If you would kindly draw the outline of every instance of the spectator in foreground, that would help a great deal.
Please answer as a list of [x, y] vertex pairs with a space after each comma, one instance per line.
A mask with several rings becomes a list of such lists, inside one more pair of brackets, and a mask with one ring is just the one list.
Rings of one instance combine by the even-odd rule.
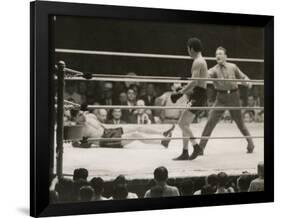
[[84, 186], [89, 186], [89, 183], [84, 179], [79, 179], [75, 181], [74, 180], [73, 189], [73, 193], [74, 201], [79, 201], [80, 199], [80, 189]]
[[237, 180], [237, 186], [238, 192], [248, 192], [249, 187], [251, 182], [251, 178], [249, 174], [247, 173], [245, 173], [241, 175]]
[[[208, 194], [213, 194], [217, 191], [217, 187], [218, 177], [216, 174], [212, 174], [208, 176], [207, 176], [205, 180], [205, 186], [202, 187], [205, 187], [205, 192], [208, 192]], [[196, 195], [201, 195], [203, 191], [202, 189], [198, 190], [193, 194]]]
[[233, 188], [231, 187], [227, 187], [227, 185], [229, 181], [228, 175], [224, 172], [220, 172], [219, 174], [218, 172], [217, 179], [217, 189], [216, 194], [233, 193], [235, 192]]
[[110, 200], [124, 200], [128, 198], [128, 194], [129, 194], [127, 187], [122, 185], [117, 185], [114, 189], [114, 191], [112, 197], [111, 196]]
[[264, 191], [264, 163], [262, 162], [260, 162], [257, 167], [258, 174], [258, 178], [255, 179], [250, 183], [249, 192]]
[[129, 192], [128, 190], [127, 183], [126, 179], [124, 175], [120, 175], [114, 180], [113, 184], [114, 188], [113, 189], [113, 194], [110, 200], [115, 200], [130, 199], [134, 199], [138, 198], [137, 194]]
[[86, 201], [91, 201], [92, 197], [93, 197], [94, 191], [92, 187], [90, 186], [84, 186], [80, 188], [79, 193], [79, 201], [85, 202]]
[[94, 177], [90, 182], [91, 185], [94, 190], [94, 194], [92, 198], [92, 201], [95, 201], [106, 200], [108, 199], [102, 196], [102, 195], [104, 191], [104, 180], [100, 177]]
[[[156, 168], [154, 171], [154, 179], [156, 183], [156, 186], [159, 186], [163, 188], [162, 198], [163, 197], [168, 197], [175, 196], [179, 196], [179, 192], [178, 188], [173, 186], [169, 186], [167, 183], [168, 177], [168, 171], [166, 167], [161, 166], [161, 167]], [[155, 189], [155, 186], [154, 186], [146, 192], [144, 197], [147, 198], [153, 197], [151, 196], [154, 194], [150, 193]], [[157, 189], [159, 189], [158, 187]]]
[[192, 180], [190, 179], [186, 179], [183, 183], [181, 187], [181, 196], [186, 196], [193, 195], [194, 191], [194, 184]]
[[61, 178], [55, 186], [55, 190], [58, 194], [58, 201], [61, 202], [72, 202], [74, 199], [73, 195], [74, 185], [73, 181], [70, 179], [65, 178]]
[[164, 189], [162, 186], [157, 185], [152, 187], [150, 192], [151, 196], [151, 198], [156, 198], [163, 197]]
[[214, 194], [213, 187], [211, 185], [207, 184], [206, 184], [202, 187], [201, 191], [201, 195], [207, 195]]
[[88, 176], [88, 170], [84, 168], [77, 168], [79, 169], [75, 169], [73, 175], [73, 181], [78, 181], [76, 180], [82, 179], [87, 180]]

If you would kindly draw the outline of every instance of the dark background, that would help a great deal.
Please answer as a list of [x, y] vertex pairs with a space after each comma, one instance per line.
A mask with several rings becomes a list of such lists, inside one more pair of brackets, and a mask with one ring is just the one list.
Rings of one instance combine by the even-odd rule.
[[[257, 27], [222, 25], [217, 25], [184, 23], [166, 23], [129, 20], [119, 20], [79, 17], [61, 16], [57, 16], [55, 23], [55, 48], [110, 51], [166, 54], [179, 55], [187, 55], [186, 42], [189, 37], [197, 37], [202, 40], [204, 48], [203, 56], [214, 57], [215, 49], [219, 46], [223, 46], [228, 49], [228, 57], [239, 58], [243, 58], [264, 59], [264, 51], [263, 47], [264, 37], [263, 28]], [[126, 74], [129, 72], [134, 72], [140, 75], [173, 76], [190, 76], [191, 60], [178, 60], [147, 58], [100, 56], [101, 55], [60, 54], [56, 53], [56, 61], [64, 60], [68, 67], [81, 71], [86, 71], [94, 73], [119, 74]], [[240, 69], [252, 79], [264, 79], [263, 63], [236, 62]], [[214, 61], [207, 61], [209, 68], [216, 64]]]

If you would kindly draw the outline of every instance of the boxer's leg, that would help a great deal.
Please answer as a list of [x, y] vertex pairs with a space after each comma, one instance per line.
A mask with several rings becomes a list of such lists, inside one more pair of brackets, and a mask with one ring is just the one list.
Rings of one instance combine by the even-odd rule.
[[[156, 136], [160, 138], [164, 136], [165, 137], [168, 139], [158, 140], [143, 140], [144, 143], [160, 144], [167, 148], [170, 141], [171, 134], [173, 130], [175, 127], [175, 125], [173, 125], [163, 133], [163, 129], [161, 128], [156, 128], [155, 126], [151, 125], [125, 125], [122, 127], [124, 133], [122, 137], [127, 138], [145, 138], [149, 135], [156, 135]], [[126, 141], [132, 142], [133, 140], [123, 140]], [[126, 144], [128, 144], [128, 142], [123, 142]]]
[[[144, 139], [148, 136], [147, 135], [146, 133], [136, 132], [127, 132], [122, 135], [122, 138], [140, 138], [140, 141], [146, 144], [155, 144], [159, 145], [161, 142], [161, 140], [160, 139], [154, 140], [155, 139], [151, 140], [141, 140], [141, 138], [145, 138]], [[123, 146], [126, 145], [130, 144], [132, 142], [136, 140], [122, 140], [122, 144]], [[156, 137], [162, 137], [159, 135], [155, 135], [157, 136], [153, 136]]]
[[[213, 130], [219, 121], [221, 117], [224, 112], [224, 110], [211, 110], [207, 122], [201, 135], [202, 137], [206, 136], [210, 136]], [[194, 160], [199, 155], [203, 155], [203, 152], [208, 141], [208, 139], [201, 139], [199, 145], [194, 147], [195, 148], [193, 152], [190, 157], [190, 160]], [[223, 96], [219, 95], [217, 95], [216, 102], [214, 103], [214, 107], [217, 107], [224, 106], [224, 100]]]
[[[151, 135], [151, 134], [155, 135], [160, 134], [158, 135], [164, 136], [162, 135], [165, 130], [161, 129], [163, 128], [158, 128], [152, 125], [125, 125], [121, 128], [123, 128], [124, 133], [134, 133], [136, 132], [143, 133]], [[173, 126], [172, 124], [171, 127], [167, 130], [170, 130]]]
[[[162, 128], [156, 128], [155, 126], [151, 125], [138, 125], [136, 126], [124, 126], [123, 129], [124, 133], [128, 133], [126, 134], [133, 133], [139, 133], [149, 135], [159, 135], [159, 137], [163, 137], [165, 138], [158, 143], [162, 145], [167, 149], [170, 142], [172, 134], [173, 129], [174, 131], [175, 125], [171, 125], [171, 127], [165, 131], [164, 132]], [[145, 136], [144, 137], [145, 139]]]
[[188, 110], [185, 110], [181, 115], [178, 124], [182, 131], [182, 136], [185, 137], [189, 137], [182, 139], [183, 145], [183, 147], [182, 154], [173, 160], [189, 160], [188, 145], [190, 139], [187, 138], [195, 138], [190, 128], [190, 124], [191, 124], [195, 116], [193, 113]]

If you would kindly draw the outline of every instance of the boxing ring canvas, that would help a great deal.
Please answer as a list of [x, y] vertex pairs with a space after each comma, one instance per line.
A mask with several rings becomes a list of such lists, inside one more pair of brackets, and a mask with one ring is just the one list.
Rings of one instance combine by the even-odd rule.
[[274, 71], [273, 42], [273, 17], [269, 16], [143, 8], [34, 1], [30, 5], [31, 35], [31, 107], [30, 216], [47, 216], [130, 211], [267, 202], [273, 202], [274, 179], [273, 130], [273, 75]]

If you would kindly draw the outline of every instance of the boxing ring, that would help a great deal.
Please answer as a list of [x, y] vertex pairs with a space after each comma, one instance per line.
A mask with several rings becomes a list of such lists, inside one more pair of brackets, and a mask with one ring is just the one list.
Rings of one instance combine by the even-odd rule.
[[[55, 161], [56, 168], [55, 172], [59, 177], [72, 175], [74, 169], [83, 167], [89, 170], [89, 176], [99, 176], [110, 180], [121, 174], [125, 175], [130, 179], [137, 179], [152, 178], [154, 169], [162, 164], [168, 168], [170, 177], [206, 176], [212, 173], [216, 173], [223, 171], [233, 175], [240, 174], [244, 171], [251, 173], [256, 173], [256, 169], [257, 163], [263, 159], [264, 145], [263, 137], [264, 128], [263, 123], [249, 123], [247, 125], [252, 135], [243, 137], [234, 123], [218, 123], [211, 137], [200, 137], [205, 124], [205, 121], [198, 124], [192, 124], [191, 128], [194, 133], [196, 139], [210, 139], [206, 151], [206, 155], [191, 161], [173, 161], [172, 158], [178, 154], [182, 148], [182, 137], [181, 131], [178, 126], [174, 131], [169, 148], [166, 149], [158, 144], [152, 143], [145, 143], [145, 141], [161, 140], [167, 138], [158, 136], [122, 138], [122, 141], [125, 140], [131, 141], [122, 149], [110, 148], [101, 148], [94, 144], [88, 149], [76, 148], [71, 145], [71, 140], [65, 140], [64, 135], [64, 110], [66, 106], [70, 107], [79, 108], [79, 104], [64, 100], [64, 86], [66, 81], [99, 81], [122, 82], [176, 83], [188, 83], [192, 80], [204, 80], [210, 83], [217, 81], [230, 81], [242, 84], [249, 82], [253, 85], [264, 85], [264, 80], [217, 79], [211, 78], [191, 78], [148, 76], [136, 76], [114, 75], [84, 73], [79, 71], [67, 68], [63, 61], [59, 61], [55, 68], [57, 72], [56, 78], [57, 82], [57, 94], [56, 109], [57, 113]], [[202, 107], [172, 106], [132, 106], [116, 105], [112, 106], [104, 105], [88, 105], [88, 109], [110, 109], [114, 108], [125, 109], [168, 109], [211, 110], [263, 110], [263, 107]], [[97, 55], [114, 55], [138, 57], [190, 59], [188, 56], [181, 56], [150, 54], [137, 54], [117, 52], [88, 51], [86, 54]], [[253, 138], [255, 145], [255, 151], [251, 154], [246, 154], [245, 149], [245, 138]], [[85, 54], [81, 50], [70, 50], [56, 49], [56, 52]], [[259, 62], [263, 62], [263, 60], [248, 59], [232, 59], [228, 59], [234, 61]], [[158, 129], [167, 129], [167, 124], [149, 124]], [[104, 138], [90, 138], [87, 140], [100, 141], [109, 139]], [[120, 140], [120, 138], [111, 138], [110, 140]], [[138, 124], [126, 124], [127, 126]], [[205, 58], [207, 59], [213, 60], [213, 58]], [[124, 126], [125, 124], [117, 126]]]
[[[263, 159], [263, 151], [264, 149], [263, 142], [260, 138], [254, 139], [255, 147], [254, 153], [250, 154], [246, 154], [245, 149], [246, 144], [243, 138], [230, 140], [218, 139], [209, 141], [205, 151], [206, 154], [192, 161], [177, 161], [171, 160], [181, 152], [182, 148], [182, 140], [176, 139], [171, 141], [168, 150], [159, 144], [151, 143], [146, 143], [140, 140], [135, 140], [131, 142], [122, 149], [112, 148], [101, 148], [93, 144], [93, 148], [87, 149], [75, 148], [69, 143], [64, 143], [64, 156], [63, 165], [64, 175], [72, 175], [74, 169], [83, 167], [89, 170], [89, 175], [94, 176], [99, 176], [106, 180], [112, 180], [120, 174], [124, 174], [129, 179], [151, 179], [153, 176], [153, 170], [159, 166], [166, 166], [169, 171], [169, 176], [177, 178], [184, 177], [195, 177], [206, 176], [212, 173], [217, 173], [221, 171], [227, 172], [230, 175], [237, 175], [247, 171], [252, 174], [256, 173], [257, 163]], [[215, 129], [212, 136], [217, 137], [230, 134], [234, 137], [240, 137], [240, 133], [234, 123], [226, 123], [220, 122]], [[263, 123], [251, 123], [247, 125], [252, 134], [259, 135], [263, 134]], [[200, 135], [203, 128], [206, 122], [202, 122], [198, 124], [192, 124], [192, 129], [195, 135]], [[164, 131], [170, 125], [164, 124], [152, 124], [156, 128], [160, 128]], [[173, 136], [181, 138], [181, 130], [176, 126]], [[129, 125], [136, 125], [134, 124], [126, 124]]]

